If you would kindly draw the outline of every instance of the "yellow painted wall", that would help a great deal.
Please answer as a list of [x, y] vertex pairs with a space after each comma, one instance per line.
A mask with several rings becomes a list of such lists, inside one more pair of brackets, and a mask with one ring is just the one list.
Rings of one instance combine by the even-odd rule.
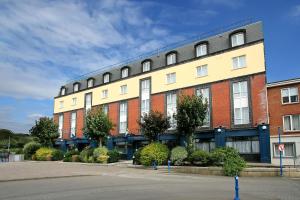
[[[266, 71], [265, 70], [264, 47], [263, 42], [253, 45], [216, 55], [177, 65], [173, 67], [155, 71], [151, 73], [144, 74], [123, 80], [118, 81], [113, 83], [77, 93], [54, 99], [54, 113], [64, 112], [85, 107], [84, 106], [84, 97], [86, 93], [93, 92], [92, 103], [93, 105], [97, 105], [137, 97], [139, 96], [139, 80], [151, 76], [152, 84], [152, 93], [156, 93], [192, 86], [232, 78]], [[233, 70], [232, 63], [232, 57], [246, 55], [246, 67], [244, 68]], [[208, 65], [208, 75], [204, 77], [197, 77], [196, 67], [206, 64]], [[176, 71], [176, 83], [170, 84], [166, 84], [166, 74], [171, 73]], [[128, 93], [123, 95], [120, 94], [120, 86], [127, 84], [128, 89]], [[106, 89], [108, 89], [108, 98], [102, 100], [102, 90]], [[77, 97], [77, 106], [72, 106], [72, 98]], [[64, 101], [64, 108], [59, 108], [59, 101]]]

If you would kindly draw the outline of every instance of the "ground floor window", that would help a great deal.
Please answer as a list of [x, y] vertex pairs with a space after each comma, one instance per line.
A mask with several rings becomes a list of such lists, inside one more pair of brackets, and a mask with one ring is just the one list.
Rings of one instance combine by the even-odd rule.
[[[282, 153], [282, 156], [285, 157], [295, 157], [295, 143], [282, 143], [280, 144], [284, 144], [284, 149]], [[279, 144], [277, 143], [273, 143], [273, 147], [274, 157], [280, 157], [280, 151], [278, 149]]]
[[125, 142], [118, 142], [115, 147], [116, 150], [121, 154], [127, 154], [127, 148], [128, 150], [127, 143]]
[[231, 147], [235, 149], [240, 153], [243, 154], [247, 154], [258, 153], [260, 152], [259, 145], [259, 138], [257, 137], [246, 137], [243, 136], [239, 137], [230, 137], [226, 138], [226, 145], [227, 147]]
[[205, 151], [210, 152], [215, 149], [215, 142], [214, 138], [209, 138], [211, 139], [195, 139], [195, 147], [196, 149]]

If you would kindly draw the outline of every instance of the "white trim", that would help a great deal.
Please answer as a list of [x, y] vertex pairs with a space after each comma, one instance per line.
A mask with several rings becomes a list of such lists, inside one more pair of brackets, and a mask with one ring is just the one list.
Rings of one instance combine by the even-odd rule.
[[[290, 115], [286, 115], [282, 116], [283, 124], [283, 131], [286, 132], [300, 132], [300, 128], [299, 130], [293, 130], [293, 123], [292, 116], [299, 115], [300, 117], [300, 114], [292, 114]], [[284, 119], [285, 117], [289, 117], [290, 119], [291, 130], [285, 130], [285, 126], [284, 122], [285, 124]]]
[[281, 81], [270, 83], [267, 84], [267, 88], [269, 88], [273, 87], [286, 85], [300, 83], [300, 78], [296, 78], [296, 79], [287, 80]]
[[[299, 91], [298, 87], [284, 87], [286, 88], [282, 88], [281, 91], [281, 103], [284, 105], [288, 104], [292, 104], [299, 103]], [[297, 90], [298, 101], [294, 102], [291, 102], [291, 93], [290, 95], [291, 91], [292, 88], [296, 88]], [[285, 103], [283, 102], [283, 98], [282, 91], [284, 90], [288, 90], [288, 94], [289, 102]]]

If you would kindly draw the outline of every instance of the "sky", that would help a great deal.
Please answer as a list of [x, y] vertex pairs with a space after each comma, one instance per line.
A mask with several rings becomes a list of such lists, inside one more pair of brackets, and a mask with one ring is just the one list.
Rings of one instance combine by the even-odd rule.
[[255, 21], [262, 20], [264, 28], [266, 65], [268, 82], [300, 77], [300, 1], [292, 0], [247, 1], [243, 0], [165, 0], [150, 1], [136, 0], [96, 0], [92, 1], [34, 0], [0, 0], [0, 128], [6, 128], [18, 132], [27, 133], [39, 117], [46, 116], [53, 117], [53, 97], [57, 95], [61, 86], [71, 79], [91, 71], [100, 69], [104, 67], [168, 45], [201, 35], [201, 33], [216, 29], [242, 20], [251, 19]]

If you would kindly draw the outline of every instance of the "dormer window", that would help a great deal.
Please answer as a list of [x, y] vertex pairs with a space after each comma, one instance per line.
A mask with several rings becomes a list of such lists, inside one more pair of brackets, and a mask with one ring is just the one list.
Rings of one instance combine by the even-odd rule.
[[151, 61], [149, 60], [147, 60], [143, 62], [142, 65], [142, 72], [145, 72], [150, 71], [151, 67]]
[[170, 52], [169, 54], [168, 52], [166, 59], [167, 65], [171, 65], [176, 63], [177, 61], [177, 53], [175, 52]]
[[125, 78], [129, 76], [129, 68], [127, 67], [125, 67], [121, 69], [121, 78]]
[[103, 75], [103, 83], [109, 83], [110, 81], [110, 75], [111, 74], [107, 73]]
[[94, 78], [89, 78], [87, 81], [87, 87], [90, 88], [94, 86]]
[[79, 91], [79, 83], [74, 83], [73, 88], [73, 92], [75, 92]]
[[203, 56], [208, 54], [208, 44], [207, 42], [203, 42], [201, 43], [200, 43], [195, 46], [196, 56], [197, 57]]
[[240, 31], [240, 32], [233, 33], [230, 37], [231, 43], [231, 47], [239, 46], [245, 44], [245, 33], [244, 31]]
[[66, 94], [66, 88], [64, 87], [62, 87], [60, 93], [61, 97], [62, 96]]

